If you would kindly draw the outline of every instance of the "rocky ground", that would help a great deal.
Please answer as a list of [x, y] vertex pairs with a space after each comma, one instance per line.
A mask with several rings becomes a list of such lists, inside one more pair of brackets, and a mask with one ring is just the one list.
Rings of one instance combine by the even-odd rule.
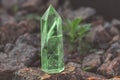
[[[84, 6], [77, 9], [72, 9], [72, 6], [69, 0], [64, 1], [60, 0], [59, 1], [55, 0], [54, 1], [40, 0], [0, 0], [0, 80], [119, 80], [120, 78], [120, 25], [120, 21], [116, 19], [111, 19], [111, 21], [107, 21], [104, 17], [104, 15], [100, 16], [97, 16], [97, 13], [95, 9], [90, 7], [84, 7]], [[65, 61], [65, 67], [66, 67], [64, 71], [58, 74], [54, 74], [52, 75], [45, 73], [40, 70], [40, 27], [39, 16], [43, 13], [50, 3], [54, 5], [57, 10], [61, 15], [64, 18], [74, 19], [75, 18], [81, 17], [85, 23], [89, 23], [93, 24], [88, 34], [86, 35], [85, 40], [90, 43], [94, 45], [88, 52], [81, 57], [80, 53], [82, 52], [80, 51], [79, 51], [71, 53], [68, 52], [68, 48], [64, 45]]]

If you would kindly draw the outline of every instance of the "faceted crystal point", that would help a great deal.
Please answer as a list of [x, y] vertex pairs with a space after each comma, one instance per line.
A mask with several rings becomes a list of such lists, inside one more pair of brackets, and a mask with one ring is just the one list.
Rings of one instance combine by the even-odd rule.
[[46, 12], [44, 14], [41, 19], [41, 68], [44, 72], [51, 73], [58, 73], [64, 70], [63, 52], [63, 39], [62, 35], [63, 37], [62, 30], [62, 20], [58, 13], [57, 12], [52, 6], [53, 5], [50, 5]]

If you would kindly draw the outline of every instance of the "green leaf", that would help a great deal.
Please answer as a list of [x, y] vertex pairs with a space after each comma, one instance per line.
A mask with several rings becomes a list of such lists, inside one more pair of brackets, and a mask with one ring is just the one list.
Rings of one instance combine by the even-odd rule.
[[91, 24], [87, 24], [80, 26], [78, 35], [80, 35], [81, 39], [85, 34], [86, 32], [90, 30], [90, 28]]
[[75, 30], [79, 24], [82, 20], [83, 19], [78, 18], [76, 20], [75, 18], [72, 22], [72, 30]]

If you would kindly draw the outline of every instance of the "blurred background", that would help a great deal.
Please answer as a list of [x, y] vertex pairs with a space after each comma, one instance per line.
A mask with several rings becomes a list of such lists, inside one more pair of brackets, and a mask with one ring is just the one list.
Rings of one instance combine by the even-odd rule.
[[[64, 51], [64, 59], [65, 65], [70, 62], [72, 62], [81, 66], [80, 69], [81, 73], [79, 73], [81, 78], [81, 80], [101, 80], [115, 77], [120, 75], [120, 19], [120, 9], [119, 11], [120, 5], [120, 0], [0, 0], [0, 80], [12, 80], [12, 78], [12, 77], [16, 76], [15, 71], [26, 67], [31, 69], [30, 67], [40, 68], [40, 34], [40, 19], [43, 14], [50, 4], [52, 4], [61, 16], [63, 20], [63, 24], [62, 25], [63, 29]], [[92, 79], [87, 79], [90, 77], [95, 77], [95, 79], [91, 78]], [[24, 79], [20, 79], [18, 80], [22, 80]], [[54, 79], [50, 79], [48, 80], [52, 80]]]
[[104, 0], [106, 1], [98, 0], [75, 0], [77, 1], [71, 0], [10, 0], [12, 1], [6, 0], [0, 0], [0, 4], [1, 10], [0, 8], [1, 14], [6, 12], [12, 15], [16, 15], [18, 16], [23, 15], [27, 13], [33, 13], [38, 12], [36, 13], [42, 14], [42, 11], [46, 9], [47, 8], [49, 4], [53, 4], [56, 9], [60, 10], [60, 8], [62, 12], [65, 12], [66, 10], [70, 10], [69, 9], [74, 11], [80, 9], [81, 7], [86, 8], [91, 8], [95, 10], [96, 14], [97, 15], [101, 15], [105, 17], [105, 19], [106, 19], [110, 20], [115, 18], [119, 19], [120, 18], [119, 13], [120, 15], [119, 6], [120, 8], [119, 4], [119, 0], [114, 0], [116, 1], [110, 0]]

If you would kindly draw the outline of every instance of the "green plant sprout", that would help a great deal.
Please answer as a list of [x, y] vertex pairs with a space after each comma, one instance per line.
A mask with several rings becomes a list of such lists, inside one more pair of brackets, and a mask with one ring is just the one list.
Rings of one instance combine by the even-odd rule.
[[65, 32], [65, 39], [66, 37], [65, 41], [66, 39], [69, 44], [69, 52], [73, 52], [77, 50], [78, 47], [82, 53], [83, 51], [83, 47], [85, 47], [85, 48], [89, 46], [85, 43], [84, 44], [83, 38], [84, 38], [86, 34], [90, 29], [91, 24], [87, 24], [81, 25], [80, 24], [82, 20], [81, 18], [76, 18], [78, 19], [71, 20], [67, 19], [69, 20], [64, 21], [63, 28], [64, 34]]
[[62, 35], [63, 37], [62, 30], [62, 20], [58, 13], [57, 12], [52, 5], [50, 5], [46, 12], [44, 14], [41, 18], [41, 68], [44, 72], [51, 73], [58, 73], [64, 70], [63, 52], [63, 39]]

